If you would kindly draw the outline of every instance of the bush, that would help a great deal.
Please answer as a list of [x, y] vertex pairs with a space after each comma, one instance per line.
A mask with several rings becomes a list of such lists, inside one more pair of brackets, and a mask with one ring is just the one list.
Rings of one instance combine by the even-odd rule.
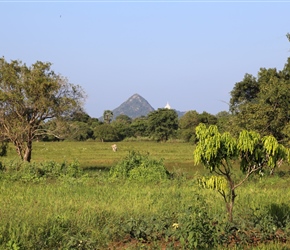
[[110, 177], [115, 178], [128, 179], [142, 181], [157, 181], [167, 179], [171, 176], [166, 169], [163, 163], [163, 160], [159, 160], [153, 159], [149, 157], [149, 153], [145, 154], [141, 154], [140, 152], [130, 151], [126, 157], [122, 160], [114, 167], [110, 171]]
[[57, 163], [53, 161], [46, 162], [42, 163], [30, 163], [19, 161], [11, 161], [6, 163], [2, 166], [1, 164], [1, 169], [3, 169], [1, 173], [1, 177], [15, 181], [19, 180], [24, 181], [38, 181], [42, 179], [46, 179], [67, 178], [75, 178], [83, 176], [83, 171], [80, 167], [78, 162], [73, 162], [69, 164], [65, 163]]
[[6, 156], [7, 154], [8, 147], [8, 143], [6, 142], [1, 142], [0, 149], [0, 156], [3, 157], [1, 156]]
[[179, 214], [178, 217], [177, 222], [172, 225], [173, 232], [172, 237], [175, 237], [181, 244], [182, 248], [189, 249], [213, 249], [217, 247], [219, 239], [219, 229], [224, 226], [220, 225], [218, 227], [216, 219], [211, 217], [208, 211], [208, 206], [202, 196], [196, 194], [194, 201], [194, 206], [190, 206]]

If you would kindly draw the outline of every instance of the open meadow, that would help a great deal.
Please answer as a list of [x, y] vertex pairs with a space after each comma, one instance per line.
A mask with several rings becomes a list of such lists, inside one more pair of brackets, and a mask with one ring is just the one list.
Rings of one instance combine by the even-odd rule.
[[[165, 166], [171, 171], [181, 171], [184, 173], [192, 174], [196, 172], [196, 169], [204, 169], [199, 167], [195, 167], [193, 161], [193, 152], [194, 148], [193, 144], [176, 142], [160, 143], [150, 141], [136, 142], [138, 141], [126, 142], [117, 142], [118, 150], [115, 154], [110, 147], [114, 143], [106, 142], [100, 142], [90, 141], [88, 142], [35, 142], [33, 145], [32, 158], [32, 162], [54, 161], [59, 162], [71, 162], [76, 160], [80, 163], [80, 167], [89, 170], [105, 170], [111, 167], [128, 154], [128, 152], [133, 150], [148, 153], [153, 157], [159, 159], [164, 159]], [[10, 145], [7, 159], [18, 159], [15, 149]]]
[[[188, 143], [172, 142], [163, 143], [149, 142], [118, 142], [118, 152], [112, 152], [111, 143], [92, 142], [35, 142], [33, 145], [32, 164], [20, 164], [13, 148], [9, 148], [7, 156], [2, 158], [2, 171], [0, 177], [0, 249], [203, 249], [290, 249], [290, 175], [289, 166], [284, 166], [271, 176], [255, 176], [238, 188], [236, 202], [234, 209], [234, 221], [230, 223], [227, 217], [224, 201], [217, 191], [200, 188], [197, 180], [200, 176], [209, 175], [202, 166], [195, 166], [193, 160], [194, 145]], [[150, 157], [163, 161], [166, 169], [172, 174], [170, 178], [157, 181], [141, 181], [109, 178], [110, 169], [127, 156], [129, 151], [149, 152]], [[237, 168], [236, 175], [241, 175]]]

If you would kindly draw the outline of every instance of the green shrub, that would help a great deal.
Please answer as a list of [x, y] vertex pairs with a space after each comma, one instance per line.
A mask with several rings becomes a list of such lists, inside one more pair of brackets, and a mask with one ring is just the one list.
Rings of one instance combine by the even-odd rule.
[[80, 167], [78, 162], [73, 162], [69, 164], [64, 162], [65, 163], [57, 163], [53, 161], [46, 162], [42, 163], [30, 163], [19, 161], [10, 161], [3, 164], [2, 169], [3, 169], [1, 173], [1, 177], [15, 181], [19, 180], [24, 181], [38, 181], [42, 179], [46, 179], [51, 178], [49, 179], [62, 178], [75, 178], [83, 176], [83, 171]]
[[6, 156], [7, 154], [8, 147], [8, 143], [6, 142], [1, 142], [0, 149], [0, 156], [3, 157], [1, 156]]
[[163, 160], [157, 160], [149, 157], [149, 153], [145, 154], [141, 154], [140, 152], [133, 151], [129, 151], [128, 155], [122, 160], [114, 167], [110, 171], [110, 178], [117, 178], [134, 180], [143, 181], [156, 181], [168, 179], [170, 176], [169, 172], [166, 169], [163, 163]]
[[195, 203], [194, 206], [189, 206], [188, 208], [184, 208], [184, 211], [177, 216], [178, 217], [176, 223], [173, 223], [171, 227], [173, 231], [172, 237], [176, 238], [180, 243], [183, 248], [188, 249], [213, 249], [217, 246], [219, 239], [219, 230], [223, 225], [218, 225], [217, 221], [209, 214], [208, 206], [202, 196], [196, 195], [194, 199]]
[[[15, 224], [9, 223], [4, 226], [0, 227], [1, 236], [0, 245], [0, 249], [9, 249], [13, 250], [28, 249], [86, 249], [97, 249], [94, 247], [98, 244], [93, 240], [91, 235], [77, 225], [73, 219], [74, 218], [67, 218], [64, 216], [56, 215], [42, 221], [41, 223], [31, 224], [19, 221], [15, 227]], [[5, 248], [1, 247], [5, 246]]]

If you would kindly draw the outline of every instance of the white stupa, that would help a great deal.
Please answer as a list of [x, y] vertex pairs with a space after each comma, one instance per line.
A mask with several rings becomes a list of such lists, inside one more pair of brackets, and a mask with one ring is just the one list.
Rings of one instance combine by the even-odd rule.
[[171, 108], [168, 102], [167, 102], [166, 106], [164, 108], [168, 109], [172, 109]]

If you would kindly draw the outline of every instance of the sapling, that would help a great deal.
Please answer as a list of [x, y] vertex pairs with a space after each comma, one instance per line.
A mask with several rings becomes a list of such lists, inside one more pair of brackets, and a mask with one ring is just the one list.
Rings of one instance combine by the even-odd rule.
[[[225, 202], [228, 215], [229, 221], [233, 222], [233, 209], [236, 196], [236, 188], [243, 184], [252, 174], [261, 172], [268, 167], [271, 173], [286, 160], [289, 162], [289, 149], [278, 143], [276, 139], [272, 136], [267, 136], [261, 137], [257, 132], [244, 130], [239, 134], [238, 138], [233, 137], [230, 133], [226, 132], [222, 134], [219, 132], [217, 126], [213, 125], [207, 127], [201, 123], [196, 128], [196, 136], [198, 140], [194, 153], [194, 158], [195, 164], [202, 164], [212, 173], [225, 178], [228, 184], [223, 189], [219, 188], [203, 179], [204, 186], [216, 188], [222, 196]], [[243, 178], [236, 180], [233, 174], [233, 163], [238, 160], [240, 163], [240, 168], [243, 174]], [[208, 181], [213, 182], [211, 177]]]

